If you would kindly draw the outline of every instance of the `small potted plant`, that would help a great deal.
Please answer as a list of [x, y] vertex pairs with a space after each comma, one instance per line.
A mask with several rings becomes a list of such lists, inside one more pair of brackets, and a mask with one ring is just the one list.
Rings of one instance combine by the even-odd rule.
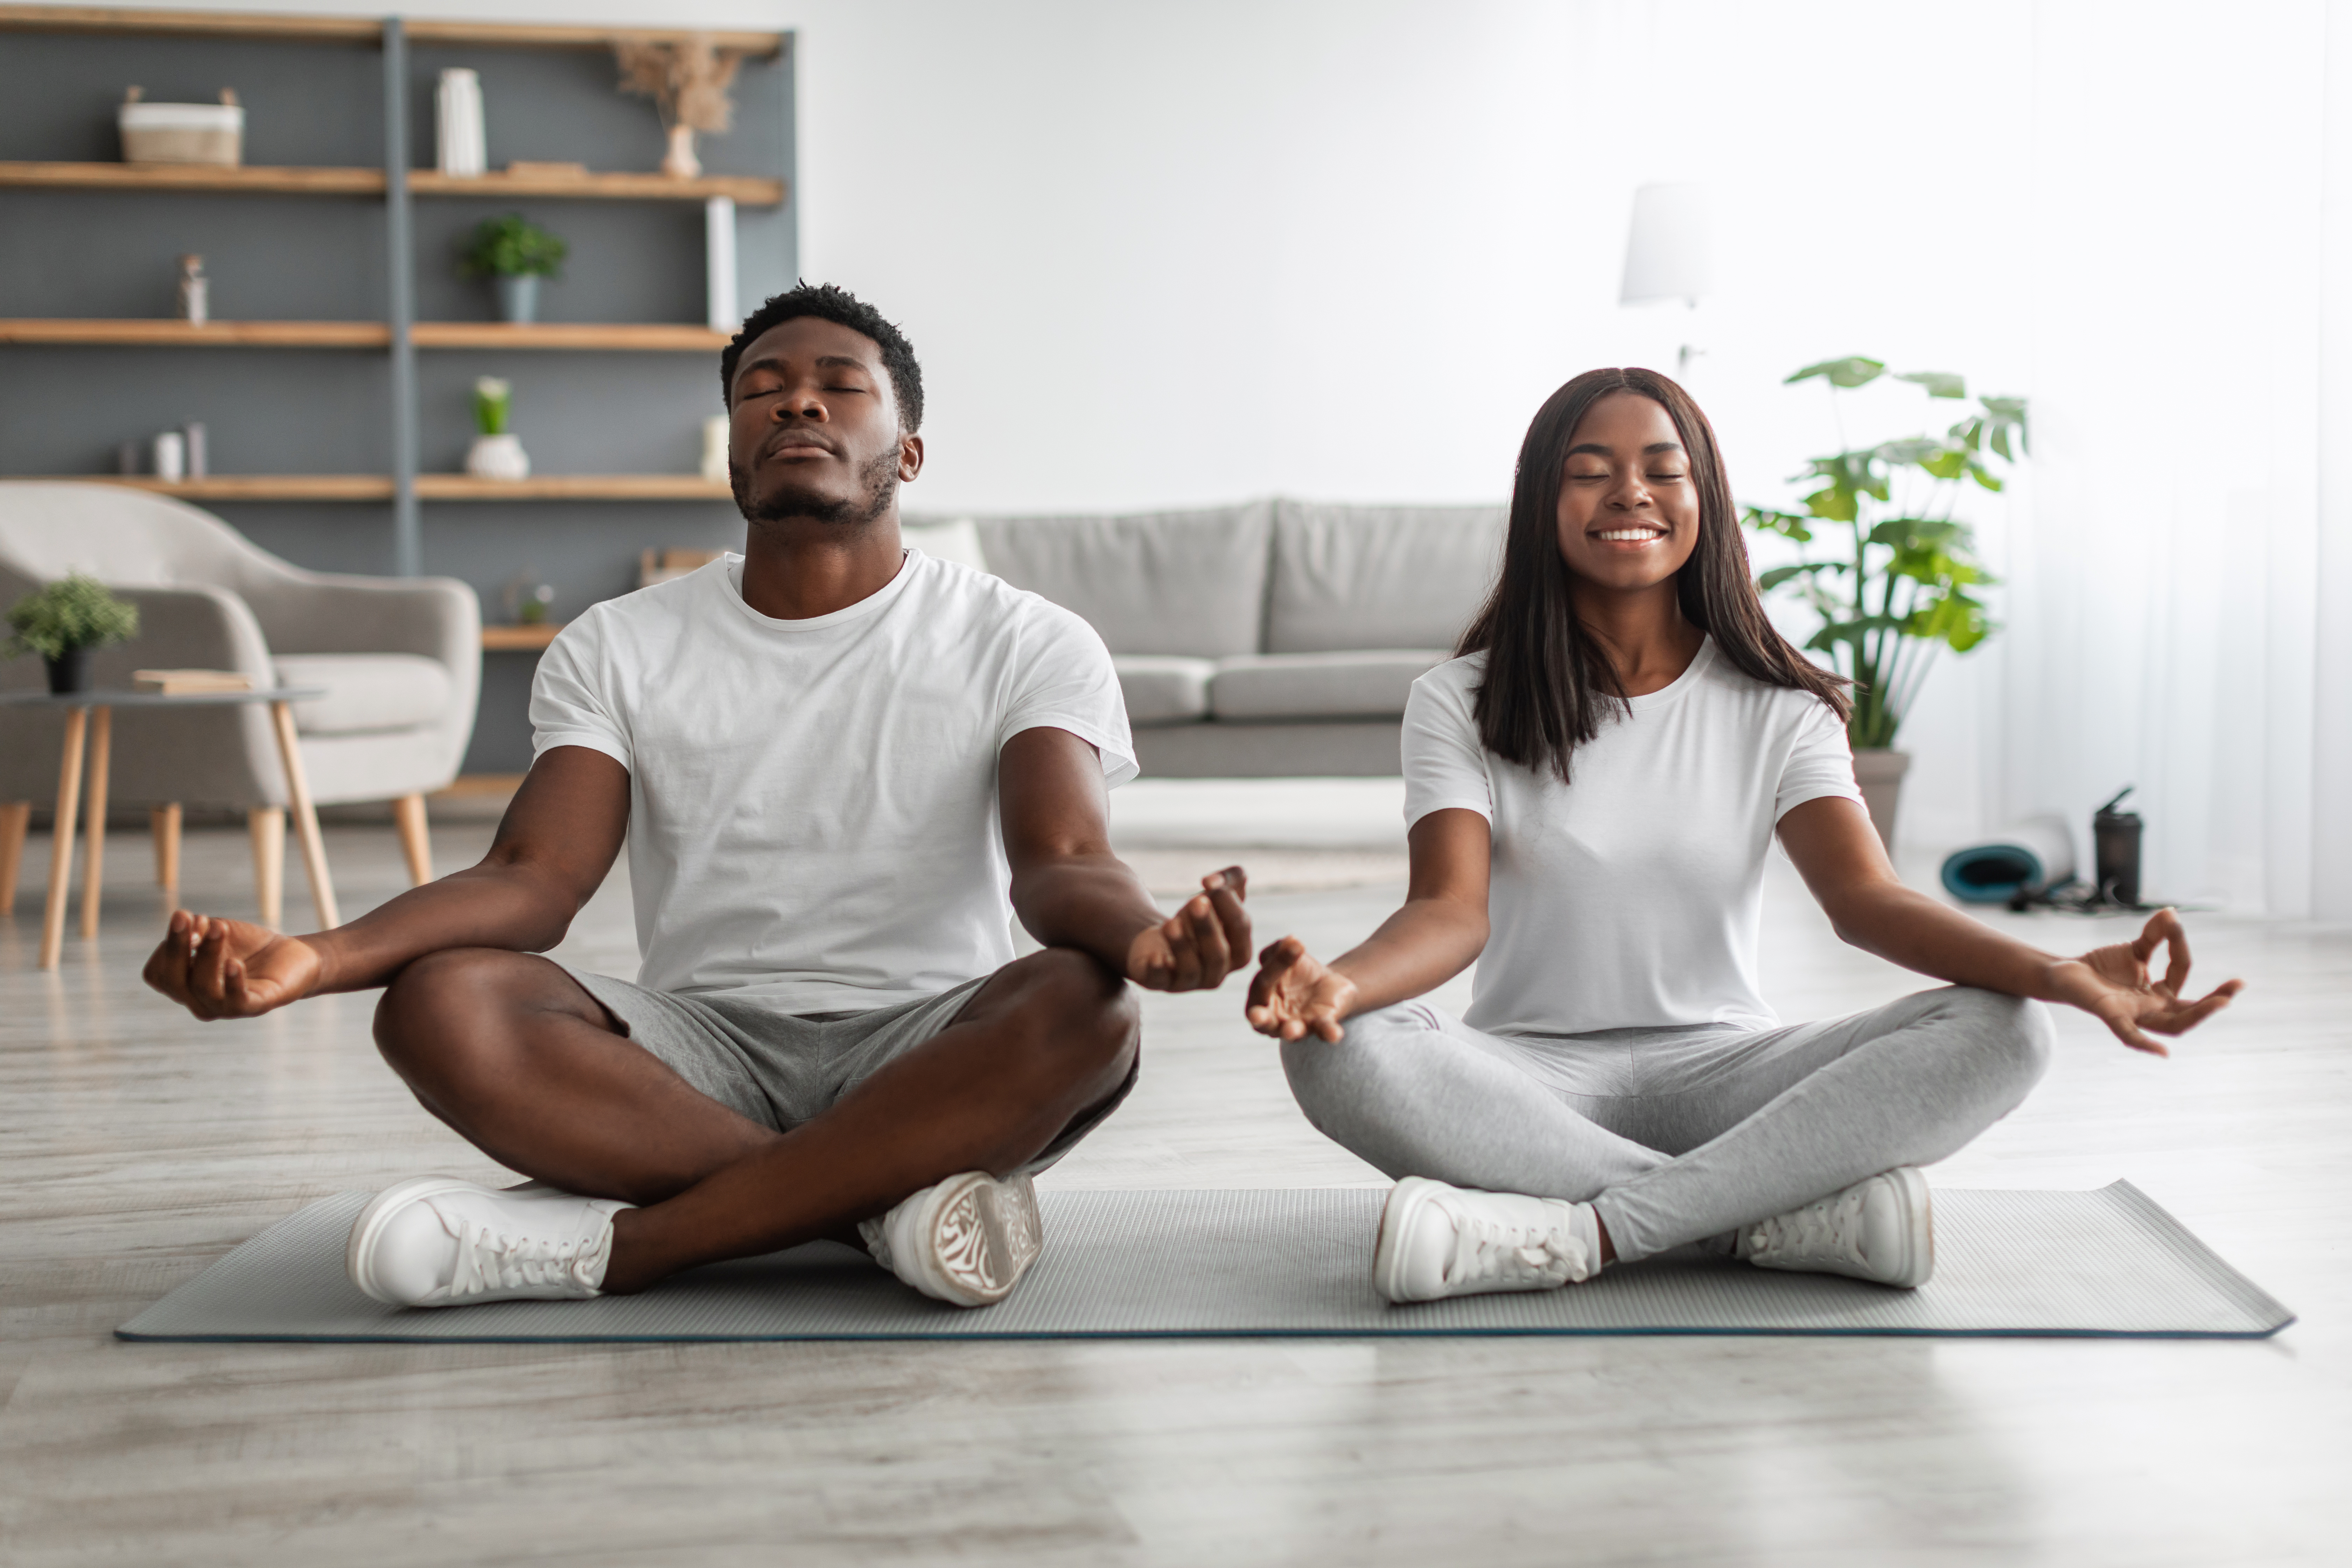
[[[1939, 649], [1966, 654], [1998, 629], [1986, 606], [1971, 591], [1998, 582], [1976, 556], [1973, 530], [1954, 514], [1967, 484], [1999, 492], [2004, 482], [1991, 465], [2013, 466], [2027, 449], [2026, 400], [1984, 395], [1940, 437], [1921, 436], [1815, 457], [1796, 481], [1820, 486], [1801, 500], [1802, 511], [1748, 506], [1742, 521], [1757, 532], [1776, 534], [1797, 544], [1799, 560], [1761, 573], [1759, 587], [1800, 597], [1821, 623], [1805, 647], [1824, 654], [1855, 686], [1848, 730], [1860, 786], [1882, 839], [1892, 846], [1901, 782], [1910, 757], [1896, 748], [1897, 734]], [[1856, 356], [1809, 365], [1786, 378], [1790, 384], [1819, 379], [1832, 394], [1868, 384], [1887, 373], [1877, 360]], [[1920, 387], [1929, 399], [1968, 402], [1964, 379], [1948, 372], [1917, 372], [1893, 377]], [[1825, 558], [1811, 552], [1817, 531], [1832, 532], [1832, 547]]]
[[512, 481], [529, 479], [531, 462], [518, 438], [509, 429], [512, 391], [510, 383], [501, 378], [481, 377], [475, 383], [473, 406], [478, 434], [465, 458], [465, 471], [475, 478]]
[[474, 230], [463, 258], [462, 269], [467, 276], [489, 277], [495, 285], [500, 319], [512, 324], [535, 321], [539, 279], [559, 276], [569, 247], [564, 240], [515, 214], [483, 221]]
[[128, 641], [138, 633], [139, 616], [135, 605], [112, 595], [95, 579], [77, 572], [21, 599], [6, 615], [11, 633], [5, 647], [9, 658], [37, 652], [46, 660], [49, 689], [55, 695], [68, 695], [89, 689], [89, 655], [96, 648]]

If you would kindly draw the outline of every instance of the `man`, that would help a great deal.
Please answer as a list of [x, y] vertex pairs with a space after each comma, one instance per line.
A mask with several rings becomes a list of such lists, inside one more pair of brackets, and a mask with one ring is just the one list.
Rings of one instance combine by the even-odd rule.
[[[388, 985], [374, 1022], [379, 1048], [430, 1112], [533, 1184], [505, 1191], [422, 1176], [379, 1193], [354, 1225], [347, 1258], [354, 1281], [380, 1300], [418, 1307], [636, 1291], [681, 1268], [856, 1231], [881, 1263], [920, 1291], [969, 1307], [1003, 1299], [1039, 1251], [1031, 1178], [1111, 1113], [1137, 1073], [1137, 1015], [1124, 981], [1166, 990], [1215, 987], [1251, 952], [1240, 869], [1223, 871], [1168, 920], [1107, 845], [1105, 791], [1136, 771], [1119, 687], [1101, 640], [1076, 616], [989, 576], [901, 548], [897, 496], [922, 467], [920, 369], [899, 331], [843, 289], [803, 285], [762, 305], [721, 355], [734, 497], [749, 525], [745, 553], [583, 613], [543, 656], [531, 702], [537, 757], [485, 860], [332, 931], [289, 938], [240, 921], [176, 912], [145, 978], [203, 1018], [252, 1016], [312, 994]], [[625, 837], [644, 963], [638, 984], [575, 973], [542, 957], [605, 876]], [[1045, 950], [1014, 961], [1007, 917], [1015, 912]]]

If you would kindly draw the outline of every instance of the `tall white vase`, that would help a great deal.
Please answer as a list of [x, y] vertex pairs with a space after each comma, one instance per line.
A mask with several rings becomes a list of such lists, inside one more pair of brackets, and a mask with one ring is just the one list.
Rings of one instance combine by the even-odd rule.
[[485, 120], [478, 75], [472, 69], [452, 68], [440, 72], [437, 94], [437, 167], [442, 174], [470, 179], [483, 175], [488, 170]]

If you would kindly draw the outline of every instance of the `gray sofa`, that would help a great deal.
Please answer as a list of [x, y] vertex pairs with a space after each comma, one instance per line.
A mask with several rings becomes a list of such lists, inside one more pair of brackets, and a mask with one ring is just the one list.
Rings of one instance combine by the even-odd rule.
[[1281, 500], [1200, 510], [1117, 515], [975, 518], [987, 568], [1083, 616], [1105, 638], [1119, 672], [1145, 776], [1395, 775], [1400, 721], [1412, 681], [1444, 659], [1490, 587], [1498, 564], [1505, 514], [1501, 507], [1374, 507]]

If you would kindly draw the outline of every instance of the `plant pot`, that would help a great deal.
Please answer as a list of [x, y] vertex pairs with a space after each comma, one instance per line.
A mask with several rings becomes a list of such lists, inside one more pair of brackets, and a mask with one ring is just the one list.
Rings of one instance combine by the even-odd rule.
[[496, 277], [494, 282], [500, 321], [508, 323], [528, 324], [535, 321], [540, 277], [535, 274]]
[[1912, 761], [1909, 752], [1889, 749], [1862, 749], [1853, 753], [1854, 773], [1873, 824], [1891, 858], [1897, 817], [1902, 781]]
[[89, 689], [89, 660], [91, 650], [86, 647], [69, 648], [61, 656], [45, 658], [49, 691], [54, 695], [76, 694]]
[[494, 480], [518, 481], [530, 478], [530, 460], [517, 437], [511, 434], [478, 437], [469, 449], [465, 461], [465, 471], [473, 477]]

